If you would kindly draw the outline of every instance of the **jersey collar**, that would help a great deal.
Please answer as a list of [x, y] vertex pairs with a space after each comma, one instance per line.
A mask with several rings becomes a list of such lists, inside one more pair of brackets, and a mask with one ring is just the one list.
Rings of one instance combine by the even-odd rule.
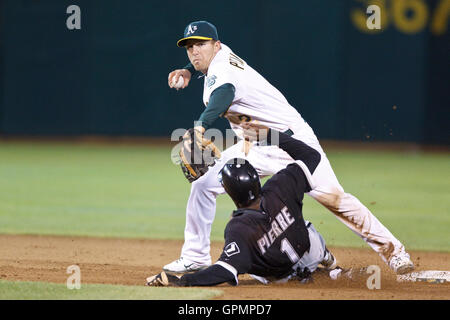
[[265, 215], [265, 212], [261, 210], [258, 210], [246, 208], [242, 208], [233, 211], [232, 216], [235, 217], [247, 212], [250, 212], [261, 213]]

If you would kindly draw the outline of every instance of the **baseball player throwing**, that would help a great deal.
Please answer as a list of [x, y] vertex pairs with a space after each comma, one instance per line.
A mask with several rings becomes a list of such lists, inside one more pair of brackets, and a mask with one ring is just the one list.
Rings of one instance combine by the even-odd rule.
[[286, 152], [296, 161], [270, 178], [262, 188], [257, 170], [246, 160], [234, 158], [228, 161], [220, 171], [221, 183], [237, 207], [225, 229], [225, 244], [222, 254], [216, 263], [204, 270], [186, 274], [181, 277], [163, 273], [147, 278], [147, 284], [151, 286], [211, 286], [226, 282], [234, 285], [238, 285], [238, 275], [248, 273], [256, 279], [266, 284], [273, 281], [284, 282], [294, 277], [304, 282], [308, 281], [320, 263], [329, 271], [337, 267], [337, 261], [326, 247], [323, 238], [310, 222], [305, 221], [302, 214], [302, 201], [305, 192], [310, 192], [314, 183], [313, 174], [320, 162], [321, 157], [320, 153], [302, 142], [280, 132], [278, 146]]
[[[200, 136], [220, 117], [225, 117], [238, 137], [243, 137], [242, 124], [247, 123], [256, 123], [289, 135], [315, 149], [322, 157], [313, 174], [315, 185], [307, 194], [329, 209], [336, 217], [373, 248], [395, 273], [401, 274], [412, 271], [414, 267], [409, 255], [400, 241], [354, 196], [345, 192], [335, 175], [329, 161], [312, 129], [295, 108], [291, 106], [282, 93], [273, 86], [227, 46], [219, 41], [217, 30], [210, 22], [198, 21], [189, 24], [185, 29], [183, 38], [178, 41], [177, 46], [185, 48], [190, 62], [185, 68], [171, 72], [168, 78], [170, 87], [175, 87], [181, 75], [184, 81], [181, 88], [186, 88], [194, 72], [200, 72], [204, 77], [203, 101], [206, 107], [194, 129]], [[166, 272], [183, 273], [202, 269], [211, 265], [210, 246], [210, 233], [215, 214], [217, 196], [225, 192], [217, 177], [219, 171], [229, 159], [242, 158], [248, 160], [261, 176], [273, 175], [294, 161], [292, 157], [277, 146], [259, 146], [254, 141], [251, 145], [242, 139], [237, 143], [223, 151], [217, 163], [192, 183], [186, 211], [185, 241], [179, 259], [162, 267]]]

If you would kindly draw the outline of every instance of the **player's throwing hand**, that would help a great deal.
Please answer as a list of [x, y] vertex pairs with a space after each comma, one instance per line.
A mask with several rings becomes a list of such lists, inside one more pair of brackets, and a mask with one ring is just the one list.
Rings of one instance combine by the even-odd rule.
[[[169, 73], [168, 80], [168, 84], [170, 88], [174, 88], [178, 90], [187, 87], [191, 79], [191, 74], [189, 70], [185, 69], [178, 69]], [[175, 87], [178, 82], [181, 75], [182, 76], [184, 80], [184, 81], [183, 85], [179, 88]]]

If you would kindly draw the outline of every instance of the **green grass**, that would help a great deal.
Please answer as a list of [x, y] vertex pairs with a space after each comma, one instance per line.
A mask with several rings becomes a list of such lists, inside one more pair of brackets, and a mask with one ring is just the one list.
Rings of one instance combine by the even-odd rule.
[[[182, 239], [185, 219], [185, 208], [190, 188], [179, 167], [170, 162], [170, 147], [158, 146], [91, 145], [54, 143], [0, 143], [0, 233], [21, 234], [70, 235], [146, 238], [161, 238]], [[336, 174], [346, 191], [354, 195], [363, 203], [410, 249], [450, 251], [450, 158], [448, 154], [437, 154], [353, 151], [328, 151], [328, 155]], [[366, 247], [365, 243], [350, 231], [327, 210], [306, 195], [304, 210], [305, 218], [311, 220], [323, 235], [330, 246]], [[223, 230], [234, 207], [227, 195], [218, 196], [216, 218], [212, 228], [212, 240], [223, 240]]]
[[0, 280], [0, 300], [204, 300], [211, 299], [223, 293], [219, 290], [191, 288], [155, 288], [140, 286], [107, 285], [97, 284], [81, 284], [80, 289], [68, 289], [66, 285], [62, 284], [39, 282], [24, 282], [6, 281]]

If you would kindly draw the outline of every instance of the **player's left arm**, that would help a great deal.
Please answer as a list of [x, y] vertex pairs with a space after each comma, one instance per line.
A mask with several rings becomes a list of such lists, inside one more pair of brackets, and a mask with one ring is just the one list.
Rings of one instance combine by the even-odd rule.
[[294, 138], [286, 134], [257, 123], [246, 122], [241, 125], [244, 131], [245, 140], [257, 141], [261, 144], [265, 142], [268, 145], [276, 145], [288, 153], [294, 160], [303, 162], [307, 167], [311, 174], [314, 172], [321, 160], [321, 156], [319, 152], [302, 141]]
[[233, 274], [228, 271], [228, 270], [217, 264], [213, 264], [213, 265], [203, 270], [192, 273], [186, 274], [177, 280], [172, 278], [172, 285], [185, 287], [192, 286], [214, 286], [223, 283], [229, 282], [235, 286], [235, 282]]
[[235, 97], [235, 88], [233, 84], [229, 83], [226, 83], [216, 88], [212, 93], [211, 93], [207, 107], [200, 116], [198, 120], [201, 122], [203, 128], [202, 132], [211, 127], [214, 122], [223, 114], [226, 112], [232, 103]]
[[[290, 188], [294, 193], [296, 197], [300, 197], [300, 195], [316, 188], [315, 184], [313, 174], [320, 162], [321, 158], [320, 153], [303, 142], [283, 133], [275, 131], [275, 135], [278, 135], [278, 146], [289, 154], [293, 158], [295, 162], [287, 166], [284, 170], [280, 171], [277, 175], [284, 175], [294, 187]], [[269, 130], [269, 136], [273, 136], [271, 130]], [[284, 186], [288, 186], [287, 182]], [[273, 143], [273, 141], [268, 143]]]
[[258, 140], [264, 139], [268, 145], [276, 145], [285, 151], [294, 159], [295, 163], [289, 165], [284, 169], [272, 177], [266, 184], [270, 186], [272, 183], [282, 187], [290, 194], [292, 193], [298, 196], [315, 188], [315, 184], [312, 175], [319, 164], [321, 160], [321, 156], [319, 152], [303, 142], [288, 135], [266, 127], [257, 124], [245, 123], [243, 127], [248, 137]]
[[[273, 129], [269, 129], [268, 136], [268, 144], [276, 144], [282, 149], [288, 153], [304, 171], [308, 171], [304, 174], [312, 175], [320, 162], [321, 156], [319, 152], [306, 144], [303, 141], [293, 138], [285, 133], [279, 132]], [[272, 138], [278, 136], [278, 143]]]
[[251, 265], [251, 251], [244, 236], [245, 232], [242, 232], [242, 228], [246, 229], [248, 235], [248, 227], [246, 227], [238, 221], [232, 219], [227, 225], [225, 229], [225, 245], [222, 254], [216, 263], [203, 270], [183, 275], [181, 278], [170, 278], [169, 285], [177, 286], [214, 286], [223, 283], [227, 283], [234, 285], [238, 285], [238, 274], [242, 274], [247, 272]]

